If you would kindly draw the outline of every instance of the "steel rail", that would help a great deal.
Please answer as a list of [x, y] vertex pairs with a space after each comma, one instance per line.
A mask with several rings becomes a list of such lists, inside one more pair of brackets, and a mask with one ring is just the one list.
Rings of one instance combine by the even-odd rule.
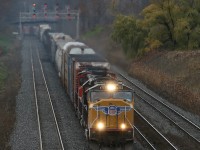
[[30, 47], [31, 59], [31, 66], [32, 70], [33, 84], [34, 92], [35, 102], [36, 110], [37, 120], [38, 128], [39, 138], [40, 150], [43, 150], [42, 138], [41, 134], [42, 136], [41, 132], [40, 119], [38, 103], [37, 94], [36, 89], [35, 76], [34, 72], [35, 72], [33, 64], [32, 48], [31, 44], [30, 43]]
[[185, 130], [174, 121], [172, 119], [162, 112], [157, 108], [143, 98], [139, 95], [137, 94], [135, 94], [139, 97], [141, 98], [139, 99], [141, 99], [156, 110], [157, 111], [169, 120], [178, 127], [189, 136], [197, 142], [200, 143], [200, 141], [188, 132]]
[[43, 79], [45, 83], [46, 89], [48, 94], [49, 100], [52, 110], [54, 118], [55, 124], [57, 129], [57, 133], [59, 137], [60, 145], [62, 149], [63, 150], [64, 150], [64, 147], [60, 131], [58, 124], [58, 123], [55, 113], [51, 97], [48, 86], [46, 80], [44, 73], [43, 67], [41, 61], [38, 50], [38, 48], [37, 46], [36, 53], [37, 51], [37, 55], [40, 65], [40, 66], [42, 73]]
[[154, 131], [156, 131], [166, 142], [167, 140], [167, 142], [173, 149], [178, 150], [167, 138], [154, 127], [149, 121], [145, 118], [135, 109], [135, 112], [146, 122], [148, 122], [146, 123], [154, 129]]
[[[43, 145], [41, 129], [41, 123], [40, 119], [39, 108], [37, 94], [36, 85], [35, 72], [33, 62], [33, 58], [32, 47], [30, 43], [31, 62], [32, 73], [33, 79], [33, 84], [34, 92], [35, 102], [36, 110], [37, 120], [39, 136], [40, 150], [43, 150]], [[38, 47], [36, 49], [37, 56], [40, 66], [40, 67], [42, 74], [46, 89], [48, 96], [52, 111], [55, 125], [56, 125], [56, 130], [59, 138], [59, 142], [62, 150], [64, 150], [64, 146], [62, 140], [60, 132], [57, 121], [55, 114], [55, 113], [52, 102], [49, 90], [47, 84], [43, 69], [41, 61], [39, 56]]]
[[157, 150], [156, 149], [148, 140], [140, 131], [136, 126], [134, 126], [134, 130], [135, 128], [136, 130], [142, 137], [150, 146], [153, 150]]

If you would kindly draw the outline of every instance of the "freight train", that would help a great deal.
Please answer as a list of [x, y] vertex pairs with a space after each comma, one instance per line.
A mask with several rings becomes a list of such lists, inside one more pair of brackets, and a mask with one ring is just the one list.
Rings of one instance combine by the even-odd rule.
[[55, 65], [62, 83], [74, 107], [77, 116], [81, 124], [84, 128], [86, 137], [89, 141], [93, 140], [97, 141], [101, 143], [123, 143], [127, 141], [133, 141], [134, 137], [134, 104], [133, 93], [132, 89], [127, 86], [122, 82], [117, 79], [116, 74], [111, 71], [109, 62], [104, 58], [97, 54], [93, 49], [89, 47], [85, 44], [81, 42], [76, 41], [69, 36], [62, 33], [58, 33], [51, 31], [51, 27], [48, 25], [39, 25], [38, 35], [44, 46], [49, 53], [52, 61]]

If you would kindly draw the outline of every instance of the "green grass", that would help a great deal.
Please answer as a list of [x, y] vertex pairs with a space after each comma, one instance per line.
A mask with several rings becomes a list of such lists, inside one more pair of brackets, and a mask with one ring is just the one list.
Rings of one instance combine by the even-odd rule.
[[93, 37], [99, 34], [103, 31], [103, 27], [102, 27], [98, 25], [99, 26], [97, 26], [91, 30], [87, 32], [83, 35], [83, 38], [88, 38]]
[[0, 64], [0, 91], [1, 89], [4, 84], [6, 78], [8, 74], [7, 71], [6, 67], [3, 66], [3, 64]]
[[13, 45], [12, 43], [13, 39], [9, 36], [5, 34], [0, 33], [0, 90], [1, 90], [4, 84], [6, 78], [8, 74], [7, 70], [3, 63], [2, 64], [1, 55], [8, 53], [8, 51], [11, 47]]
[[7, 53], [9, 49], [10, 49], [12, 45], [12, 40], [13, 42], [12, 38], [4, 34], [1, 34], [0, 32], [0, 52], [1, 50], [3, 54]]

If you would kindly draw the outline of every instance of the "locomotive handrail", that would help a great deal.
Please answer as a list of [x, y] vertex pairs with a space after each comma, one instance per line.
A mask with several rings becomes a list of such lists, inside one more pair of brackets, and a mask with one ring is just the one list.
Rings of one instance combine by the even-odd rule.
[[128, 119], [129, 118], [125, 117], [128, 122], [133, 129], [134, 129], [134, 127]]
[[[90, 129], [92, 127], [94, 123], [98, 118], [98, 110], [97, 112], [97, 116], [94, 120], [89, 127]], [[97, 111], [98, 109], [98, 104], [97, 106]]]

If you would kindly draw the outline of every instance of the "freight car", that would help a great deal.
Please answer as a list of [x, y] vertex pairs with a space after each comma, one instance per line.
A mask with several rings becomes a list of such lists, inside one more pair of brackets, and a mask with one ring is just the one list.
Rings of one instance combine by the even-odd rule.
[[51, 30], [51, 26], [50, 28], [49, 24], [43, 24], [39, 25], [39, 30], [38, 34], [40, 35], [38, 35], [41, 41], [43, 42], [48, 38], [47, 35], [49, 34], [45, 34], [45, 32], [49, 32]]
[[50, 43], [47, 44], [50, 45], [51, 49], [50, 47], [51, 55], [51, 59], [52, 63], [55, 63], [56, 57], [56, 52], [58, 49], [62, 49], [62, 48], [66, 43], [76, 41], [69, 36], [70, 35], [66, 35], [63, 33], [49, 33], [50, 39]]
[[[77, 42], [64, 34], [58, 33], [48, 33], [50, 38], [52, 51], [53, 55], [52, 59], [55, 59], [55, 62], [59, 77], [61, 78], [61, 81], [69, 97], [72, 102], [76, 112], [76, 114], [81, 124], [84, 128], [86, 137], [89, 141], [93, 140], [97, 141], [101, 143], [124, 143], [127, 141], [133, 141], [134, 135], [134, 104], [133, 93], [132, 89], [127, 86], [120, 81], [117, 80], [115, 73], [111, 72], [110, 68], [110, 64], [106, 60], [106, 59], [95, 53], [95, 51], [84, 44], [85, 43]], [[68, 38], [63, 39], [61, 38], [65, 36]]]

